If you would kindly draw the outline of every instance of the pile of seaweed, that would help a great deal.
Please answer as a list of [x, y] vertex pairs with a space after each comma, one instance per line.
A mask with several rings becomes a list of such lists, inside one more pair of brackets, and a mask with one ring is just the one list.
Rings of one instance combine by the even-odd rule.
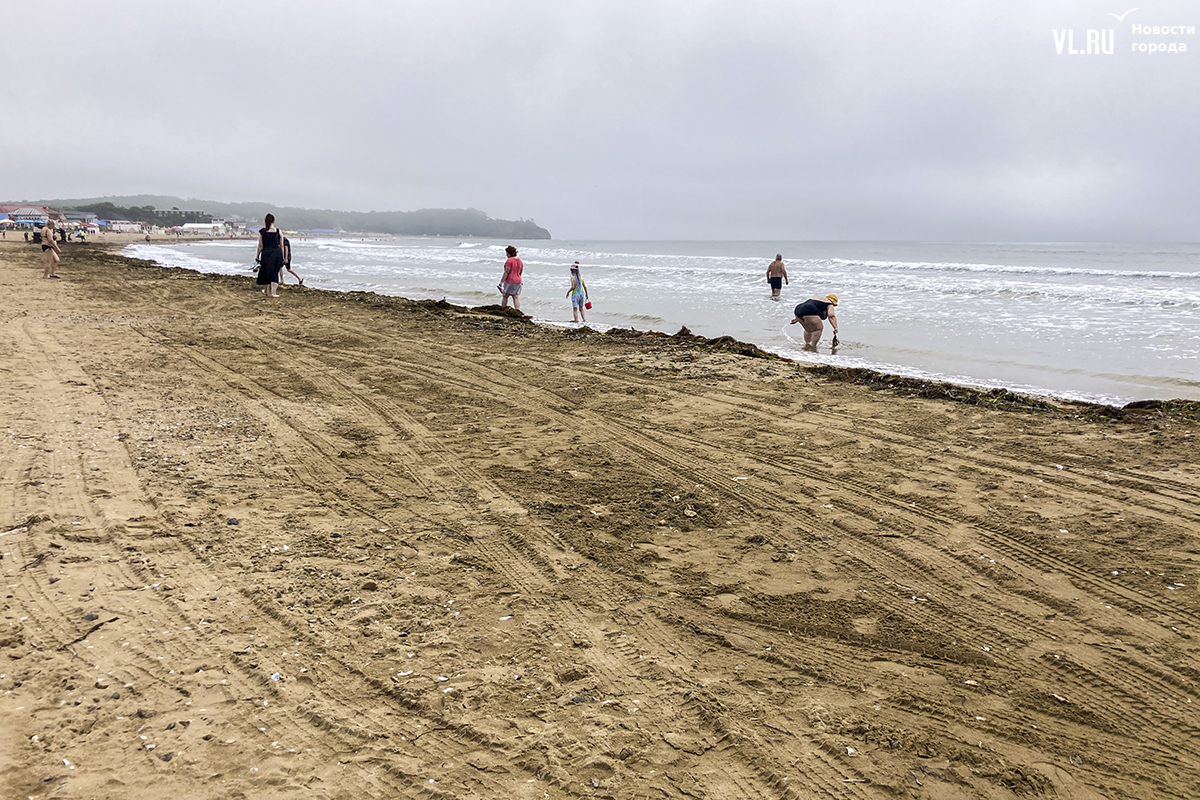
[[684, 345], [710, 352], [729, 353], [754, 358], [773, 360], [789, 360], [763, 350], [755, 345], [741, 341], [727, 335], [713, 338], [709, 338], [693, 334], [686, 326], [673, 335], [658, 332], [616, 328], [608, 330], [603, 336], [616, 339], [658, 339], [665, 343]]
[[1144, 400], [1132, 402], [1122, 407], [1074, 401], [1057, 402], [1014, 392], [1004, 388], [986, 389], [974, 388], [951, 383], [883, 373], [865, 368], [850, 368], [822, 364], [805, 367], [808, 373], [818, 375], [831, 382], [850, 383], [877, 390], [891, 390], [904, 396], [943, 399], [971, 405], [1013, 411], [1051, 413], [1078, 420], [1107, 420], [1123, 422], [1151, 422], [1158, 419], [1200, 423], [1200, 402], [1179, 399], [1169, 400]]

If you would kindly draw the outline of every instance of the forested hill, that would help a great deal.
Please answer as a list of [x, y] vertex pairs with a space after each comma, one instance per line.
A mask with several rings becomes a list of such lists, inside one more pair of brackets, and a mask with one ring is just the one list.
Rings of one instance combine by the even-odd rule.
[[286, 230], [317, 229], [339, 229], [344, 231], [413, 235], [463, 236], [508, 239], [551, 239], [550, 232], [530, 220], [511, 220], [493, 219], [479, 209], [423, 209], [412, 211], [383, 211], [359, 212], [274, 206], [264, 202], [231, 203], [163, 196], [140, 195], [130, 196], [35, 201], [40, 205], [61, 209], [89, 210], [101, 204], [108, 204], [108, 213], [129, 212], [131, 218], [144, 213], [147, 206], [163, 209], [199, 210], [216, 217], [240, 216], [253, 221], [261, 221], [267, 212], [275, 214], [279, 225]]

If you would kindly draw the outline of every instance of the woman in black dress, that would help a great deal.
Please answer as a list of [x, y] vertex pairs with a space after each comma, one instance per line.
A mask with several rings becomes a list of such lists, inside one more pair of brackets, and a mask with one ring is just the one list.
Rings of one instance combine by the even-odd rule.
[[264, 297], [271, 298], [277, 297], [277, 290], [284, 261], [281, 232], [274, 226], [275, 219], [273, 214], [268, 213], [265, 218], [265, 227], [259, 230], [259, 239], [256, 260], [259, 264], [258, 275], [256, 283], [261, 286]]

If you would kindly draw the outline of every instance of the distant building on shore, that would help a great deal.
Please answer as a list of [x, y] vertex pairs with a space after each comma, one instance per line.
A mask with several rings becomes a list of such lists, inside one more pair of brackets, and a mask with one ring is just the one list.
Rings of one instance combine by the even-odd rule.
[[182, 210], [174, 207], [171, 209], [154, 209], [154, 215], [160, 217], [182, 217], [186, 222], [199, 223], [206, 223], [210, 221], [211, 215], [206, 212], [197, 210]]
[[47, 220], [64, 221], [61, 213], [54, 209], [44, 206], [2, 205], [0, 209], [0, 213], [7, 214], [7, 218], [18, 227], [40, 227], [46, 224]]
[[214, 220], [213, 222], [203, 223], [186, 223], [176, 228], [179, 232], [190, 234], [221, 235], [226, 233], [225, 225]]
[[111, 232], [122, 233], [139, 233], [144, 231], [144, 224], [127, 220], [98, 220], [99, 224], [101, 228]]

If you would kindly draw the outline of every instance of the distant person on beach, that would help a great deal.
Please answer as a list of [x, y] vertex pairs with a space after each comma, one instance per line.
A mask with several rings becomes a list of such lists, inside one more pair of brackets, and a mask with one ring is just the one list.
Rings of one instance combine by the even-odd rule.
[[269, 213], [265, 217], [264, 226], [259, 232], [259, 240], [256, 255], [258, 273], [256, 284], [263, 287], [261, 290], [265, 298], [277, 298], [277, 290], [284, 261], [281, 232], [275, 227], [275, 216]]
[[60, 260], [60, 250], [55, 240], [55, 220], [48, 220], [41, 233], [41, 247], [44, 259], [44, 279], [56, 279], [61, 277], [55, 272]]
[[573, 318], [576, 323], [581, 322], [587, 323], [585, 308], [590, 305], [587, 287], [581, 277], [579, 261], [575, 261], [570, 268], [570, 276], [571, 284], [566, 296], [571, 300]]
[[821, 337], [823, 330], [823, 320], [828, 319], [834, 331], [834, 338], [836, 344], [838, 325], [834, 309], [838, 304], [838, 298], [836, 294], [829, 294], [822, 297], [815, 297], [805, 301], [795, 308], [794, 317], [789, 324], [800, 323], [804, 330], [804, 338], [806, 347], [815, 348]]
[[[285, 236], [282, 241], [283, 253], [283, 267], [297, 279], [300, 286], [304, 286], [304, 280], [293, 270], [291, 265], [292, 257], [292, 250], [290, 240]], [[282, 272], [279, 277], [282, 278]]]
[[508, 257], [504, 265], [503, 276], [499, 288], [502, 295], [501, 307], [507, 307], [510, 296], [515, 310], [520, 310], [520, 304], [519, 297], [522, 287], [523, 262], [517, 256], [517, 249], [511, 245], [506, 247], [506, 253]]
[[777, 254], [775, 260], [769, 264], [766, 274], [768, 282], [772, 291], [772, 297], [777, 300], [780, 296], [781, 290], [783, 284], [788, 283], [788, 278], [781, 254]]

